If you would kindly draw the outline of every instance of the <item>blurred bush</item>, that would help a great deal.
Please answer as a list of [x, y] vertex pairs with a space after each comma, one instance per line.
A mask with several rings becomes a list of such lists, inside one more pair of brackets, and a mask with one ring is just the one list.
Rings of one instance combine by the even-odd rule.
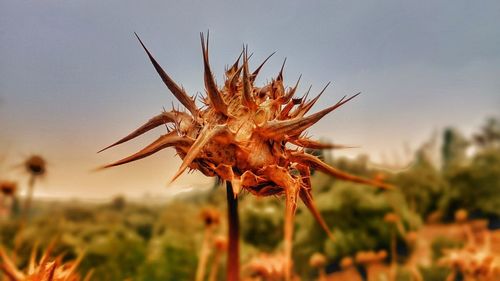
[[242, 224], [241, 226], [242, 236], [245, 242], [268, 253], [276, 249], [281, 242], [283, 237], [283, 224], [284, 204], [275, 198], [263, 198], [247, 197], [240, 211]]

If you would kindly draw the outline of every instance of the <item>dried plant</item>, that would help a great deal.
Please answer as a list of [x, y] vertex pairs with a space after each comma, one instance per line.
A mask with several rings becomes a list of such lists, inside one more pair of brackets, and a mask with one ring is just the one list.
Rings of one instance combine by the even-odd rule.
[[329, 275], [329, 279], [328, 280], [334, 281], [338, 280], [339, 281], [349, 280], [350, 281], [362, 281], [363, 279], [360, 274], [355, 265], [354, 261], [352, 257], [346, 256], [341, 259], [339, 264], [342, 271], [338, 271], [333, 273]]
[[13, 201], [14, 199], [15, 201], [15, 195], [17, 188], [17, 183], [13, 181], [5, 180], [4, 181], [0, 181], [0, 218], [5, 217], [10, 217]]
[[466, 247], [462, 249], [449, 249], [444, 251], [444, 256], [437, 262], [441, 265], [451, 266], [452, 271], [446, 280], [455, 280], [457, 273], [460, 272], [466, 281], [489, 281], [500, 280], [500, 255], [491, 251], [490, 241], [490, 237], [488, 234], [484, 245], [480, 246], [470, 244]]
[[[0, 268], [8, 279], [12, 281], [77, 281], [82, 280], [77, 271], [77, 269], [84, 255], [80, 255], [76, 260], [63, 263], [62, 260], [62, 256], [55, 258], [50, 258], [51, 250], [53, 246], [52, 243], [43, 254], [38, 262], [36, 260], [37, 253], [36, 246], [33, 250], [29, 262], [28, 267], [24, 272], [17, 268], [12, 258], [8, 256], [4, 249], [0, 247], [0, 257], [2, 261]], [[92, 272], [91, 270], [82, 281], [87, 281], [91, 279]]]
[[456, 222], [460, 224], [467, 222], [469, 215], [468, 216], [468, 211], [464, 209], [459, 209], [455, 212], [454, 217]]
[[354, 259], [353, 261], [352, 257], [347, 256], [342, 258], [339, 264], [341, 269], [345, 270], [353, 266], [354, 264]]
[[201, 211], [200, 216], [203, 222], [204, 222], [205, 228], [212, 230], [215, 227], [220, 224], [220, 216], [221, 216], [218, 210], [212, 207], [209, 207], [205, 208]]
[[211, 269], [208, 281], [215, 281], [217, 280], [219, 264], [220, 264], [220, 260], [223, 253], [227, 251], [228, 242], [226, 237], [224, 236], [218, 236], [214, 239], [214, 243], [215, 253], [213, 258], [212, 263]]
[[28, 185], [28, 189], [25, 200], [21, 218], [19, 226], [14, 242], [14, 252], [13, 257], [14, 257], [20, 246], [24, 231], [25, 225], [29, 219], [29, 215], [33, 198], [34, 187], [36, 180], [45, 176], [47, 171], [46, 168], [46, 160], [42, 156], [36, 155], [32, 155], [26, 159], [23, 163], [25, 170], [29, 177]]
[[0, 181], [0, 192], [3, 196], [10, 197], [14, 195], [17, 189], [17, 183], [13, 181], [9, 181], [5, 180], [6, 181]]
[[382, 263], [386, 260], [388, 254], [385, 250], [381, 250], [377, 252], [371, 251], [360, 251], [356, 253], [355, 259], [356, 263], [357, 263], [365, 267], [367, 274], [367, 280], [372, 281], [381, 280], [382, 278], [387, 279], [388, 275], [390, 280], [396, 280], [391, 278], [391, 274], [390, 269], [388, 273], [387, 267]]
[[29, 176], [28, 190], [25, 202], [23, 220], [27, 219], [31, 206], [34, 188], [36, 180], [42, 177], [46, 174], [46, 160], [42, 157], [38, 155], [32, 155], [26, 159], [24, 163], [24, 167], [26, 171]]
[[135, 154], [104, 167], [111, 167], [120, 165], [146, 157], [168, 147], [173, 147], [183, 161], [172, 181], [176, 179], [187, 169], [195, 169], [210, 177], [217, 176], [227, 183], [229, 228], [228, 280], [238, 280], [238, 225], [236, 196], [243, 190], [259, 196], [284, 195], [286, 200], [284, 234], [284, 249], [288, 271], [290, 272], [294, 215], [299, 197], [325, 230], [330, 233], [328, 228], [314, 204], [312, 196], [310, 176], [312, 168], [340, 179], [359, 183], [388, 188], [388, 184], [355, 176], [334, 168], [312, 155], [305, 152], [305, 148], [316, 149], [328, 149], [344, 147], [328, 143], [322, 143], [305, 137], [305, 131], [325, 116], [351, 100], [357, 95], [348, 98], [344, 97], [334, 105], [313, 114], [307, 115], [326, 88], [321, 91], [317, 97], [308, 100], [306, 95], [301, 98], [293, 98], [297, 91], [299, 80], [293, 87], [286, 89], [283, 82], [283, 66], [276, 77], [261, 87], [255, 85], [256, 76], [270, 56], [252, 72], [249, 71], [248, 52], [244, 49], [234, 64], [226, 70], [224, 83], [219, 86], [216, 82], [209, 64], [208, 49], [208, 34], [206, 42], [202, 33], [201, 38], [204, 67], [205, 97], [200, 98], [205, 106], [201, 108], [197, 107], [194, 99], [165, 72], [144, 45], [141, 40], [137, 37], [166, 86], [185, 107], [188, 111], [173, 110], [159, 114], [131, 133], [103, 150], [133, 139], [156, 127], [166, 124], [168, 132]]
[[46, 172], [46, 162], [44, 158], [38, 155], [32, 155], [26, 160], [24, 164], [25, 164], [26, 171], [30, 174], [34, 176], [43, 176]]
[[392, 281], [396, 280], [397, 263], [398, 259], [397, 254], [397, 231], [404, 235], [405, 231], [400, 218], [396, 213], [388, 212], [384, 217], [384, 221], [389, 224], [390, 230], [390, 245], [391, 251], [390, 274], [389, 279]]
[[206, 208], [201, 211], [201, 219], [203, 220], [205, 228], [203, 240], [200, 251], [195, 280], [200, 281], [204, 280], [206, 267], [211, 251], [211, 244], [213, 243], [214, 233], [215, 228], [219, 225], [220, 221], [220, 214], [218, 210], [214, 208]]
[[314, 268], [318, 270], [318, 281], [322, 281], [326, 280], [326, 274], [325, 270], [326, 262], [327, 262], [326, 258], [323, 254], [319, 253], [315, 253], [310, 257], [309, 261], [309, 265]]
[[423, 279], [422, 275], [419, 270], [418, 265], [418, 260], [417, 262], [418, 257], [416, 248], [417, 249], [419, 241], [419, 234], [415, 231], [407, 231], [404, 237], [405, 240], [410, 249], [410, 254], [405, 263], [405, 266], [408, 270], [412, 276], [415, 281], [423, 281]]

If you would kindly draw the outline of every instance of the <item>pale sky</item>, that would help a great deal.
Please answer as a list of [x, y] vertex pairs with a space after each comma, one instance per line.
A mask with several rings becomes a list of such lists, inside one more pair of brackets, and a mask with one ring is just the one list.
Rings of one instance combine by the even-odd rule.
[[22, 173], [11, 168], [32, 152], [44, 155], [50, 163], [49, 174], [38, 190], [39, 194], [58, 197], [106, 198], [118, 193], [140, 197], [144, 192], [160, 197], [186, 189], [208, 186], [212, 181], [197, 174], [182, 176], [171, 188], [165, 186], [181, 162], [170, 149], [147, 159], [99, 173], [90, 173], [93, 168], [131, 154], [163, 133], [161, 128], [118, 148], [99, 154], [95, 152], [134, 129], [172, 103], [179, 104], [166, 89], [132, 33], [137, 32], [167, 72], [191, 94], [203, 91], [203, 72], [198, 32], [210, 30], [211, 65], [221, 83], [224, 66], [233, 62], [245, 43], [254, 54], [252, 60], [254, 66], [274, 51], [278, 51], [261, 73], [261, 82], [276, 75], [286, 56], [285, 81], [291, 86], [302, 73], [302, 93], [311, 83], [315, 94], [330, 80], [332, 85], [316, 106], [316, 110], [335, 103], [340, 97], [361, 91], [362, 95], [339, 110], [327, 116], [308, 132], [313, 136], [362, 147], [348, 152], [352, 156], [363, 152], [378, 160], [400, 154], [405, 143], [414, 149], [435, 131], [451, 124], [468, 133], [479, 126], [487, 116], [500, 114], [500, 5], [498, 1], [330, 1], [233, 1], [23, 0], [0, 0], [0, 155], [5, 159], [0, 164], [0, 177], [22, 179]]

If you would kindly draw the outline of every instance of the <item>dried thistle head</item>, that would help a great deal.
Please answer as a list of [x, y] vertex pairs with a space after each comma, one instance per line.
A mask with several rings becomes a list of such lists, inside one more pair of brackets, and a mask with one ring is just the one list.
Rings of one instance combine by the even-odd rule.
[[15, 193], [17, 189], [17, 183], [13, 181], [10, 181], [6, 180], [4, 181], [0, 181], [0, 192], [5, 196], [13, 196]]
[[354, 262], [352, 258], [350, 257], [343, 257], [340, 262], [340, 266], [342, 269], [346, 269], [352, 267], [354, 264]]
[[419, 238], [418, 233], [415, 231], [410, 231], [406, 233], [405, 238], [406, 242], [410, 245], [414, 246], [417, 242]]
[[390, 224], [396, 224], [400, 221], [400, 217], [396, 214], [391, 212], [387, 213], [386, 213], [384, 217], [384, 221]]
[[381, 250], [377, 252], [376, 253], [376, 257], [378, 261], [382, 261], [387, 258], [388, 254], [386, 250]]
[[314, 268], [321, 268], [325, 266], [327, 261], [325, 256], [322, 254], [317, 252], [312, 255], [311, 256], [309, 260], [309, 265]]
[[375, 262], [379, 260], [379, 258], [376, 252], [372, 251], [358, 251], [355, 256], [355, 259], [356, 263], [365, 265], [371, 263]]
[[[0, 264], [0, 268], [8, 279], [14, 281], [77, 281], [82, 280], [77, 271], [77, 268], [82, 260], [83, 255], [80, 255], [76, 260], [63, 263], [62, 260], [62, 256], [54, 258], [50, 258], [51, 250], [54, 244], [51, 244], [43, 254], [38, 262], [36, 260], [37, 253], [36, 246], [33, 250], [29, 262], [28, 267], [24, 272], [17, 268], [12, 259], [7, 254], [4, 249], [0, 246], [0, 257], [3, 264]], [[92, 272], [89, 272], [83, 280], [90, 280]]]
[[316, 156], [306, 153], [306, 149], [331, 149], [344, 147], [328, 143], [322, 143], [305, 137], [305, 131], [329, 113], [339, 108], [357, 95], [347, 98], [345, 96], [334, 105], [312, 114], [308, 114], [328, 85], [315, 98], [307, 99], [309, 91], [302, 98], [295, 98], [300, 78], [293, 87], [285, 88], [283, 75], [284, 63], [276, 77], [260, 87], [255, 83], [257, 75], [270, 56], [253, 71], [250, 71], [248, 54], [245, 47], [236, 61], [226, 70], [223, 84], [217, 84], [209, 64], [208, 42], [201, 33], [201, 40], [204, 69], [205, 96], [201, 98], [204, 107], [198, 107], [194, 99], [165, 72], [138, 38], [154, 67], [167, 87], [188, 111], [172, 110], [156, 115], [136, 130], [103, 150], [128, 141], [162, 125], [167, 125], [167, 133], [135, 154], [103, 167], [106, 168], [120, 165], [141, 159], [168, 147], [173, 147], [183, 161], [172, 181], [176, 179], [187, 169], [198, 170], [208, 177], [216, 176], [225, 181], [231, 182], [235, 196], [243, 189], [257, 196], [284, 195], [286, 200], [285, 221], [285, 255], [291, 257], [291, 244], [293, 228], [293, 221], [298, 199], [302, 200], [325, 231], [331, 235], [330, 231], [313, 202], [310, 177], [312, 168], [340, 179], [385, 188], [390, 186], [380, 181], [358, 177], [339, 170], [327, 164]]
[[224, 252], [226, 251], [228, 246], [228, 242], [226, 236], [219, 235], [215, 237], [214, 241], [214, 245], [215, 249], [219, 252]]
[[217, 209], [213, 208], [205, 208], [201, 210], [200, 216], [204, 223], [206, 227], [209, 227], [217, 225], [220, 223], [220, 217], [221, 217], [220, 213]]
[[469, 214], [468, 216], [468, 211], [464, 209], [460, 209], [456, 211], [454, 215], [455, 221], [458, 223], [465, 223], [467, 221]]
[[46, 172], [46, 162], [44, 158], [38, 155], [31, 155], [24, 163], [25, 168], [28, 173], [35, 176], [43, 176]]

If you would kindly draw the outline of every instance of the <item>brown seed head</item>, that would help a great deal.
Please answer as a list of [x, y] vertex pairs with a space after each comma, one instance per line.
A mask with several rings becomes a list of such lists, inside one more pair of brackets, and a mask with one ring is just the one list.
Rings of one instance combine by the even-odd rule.
[[0, 191], [3, 195], [8, 196], [13, 196], [15, 193], [17, 189], [17, 183], [12, 181], [0, 181]]
[[377, 260], [381, 261], [387, 258], [388, 255], [386, 250], [381, 250], [376, 253]]
[[327, 261], [325, 256], [322, 254], [317, 252], [312, 255], [311, 256], [309, 262], [310, 266], [314, 268], [321, 268], [325, 266]]
[[418, 238], [418, 233], [415, 231], [408, 231], [405, 237], [406, 242], [411, 245], [415, 244], [417, 242]]
[[366, 264], [371, 263], [377, 260], [377, 254], [373, 251], [360, 251], [356, 253], [355, 257], [355, 261], [360, 264]]
[[202, 219], [204, 222], [205, 226], [209, 227], [210, 226], [218, 225], [220, 222], [220, 214], [218, 210], [214, 208], [205, 208], [201, 211], [200, 215]]
[[353, 267], [354, 262], [352, 258], [350, 257], [343, 257], [340, 262], [340, 266], [342, 269], [346, 269], [351, 267], [352, 265]]
[[468, 217], [468, 211], [464, 209], [460, 209], [455, 212], [455, 221], [458, 223], [463, 223], [467, 221]]
[[384, 217], [384, 221], [388, 223], [394, 224], [398, 223], [400, 219], [398, 215], [394, 213], [390, 212], [391, 213], [387, 213]]
[[45, 174], [46, 172], [46, 163], [45, 159], [38, 155], [33, 155], [26, 160], [24, 164], [27, 171], [29, 173], [36, 176], [40, 176]]
[[222, 252], [226, 251], [227, 250], [228, 242], [226, 237], [221, 235], [219, 235], [215, 238], [214, 243], [214, 245], [217, 251]]

